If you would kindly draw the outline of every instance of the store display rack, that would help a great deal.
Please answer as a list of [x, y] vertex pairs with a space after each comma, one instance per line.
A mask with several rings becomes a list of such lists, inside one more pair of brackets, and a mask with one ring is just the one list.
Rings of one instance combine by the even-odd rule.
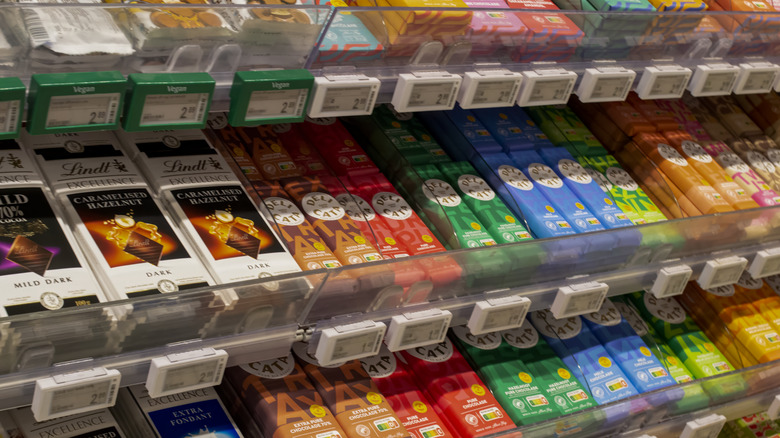
[[[549, 309], [562, 287], [594, 282], [608, 285], [608, 297], [652, 288], [662, 268], [688, 265], [697, 280], [707, 264], [731, 257], [744, 257], [750, 264], [760, 250], [772, 256], [780, 245], [780, 207], [765, 208], [676, 220], [624, 229], [492, 247], [450, 251], [446, 253], [214, 287], [185, 292], [0, 319], [0, 410], [30, 404], [37, 379], [101, 366], [122, 372], [122, 385], [145, 383], [152, 358], [206, 348], [225, 349], [231, 365], [278, 357], [289, 351], [293, 342], [305, 340], [315, 349], [323, 331], [366, 320], [388, 324], [394, 315], [435, 309], [452, 312], [451, 326], [466, 324], [477, 302], [520, 295], [531, 300], [530, 310]], [[458, 74], [504, 70], [519, 72], [571, 71], [577, 75], [576, 91], [587, 68], [623, 68], [636, 72], [635, 87], [648, 67], [676, 65], [693, 71], [703, 65], [730, 63], [746, 70], [759, 63], [780, 63], [780, 35], [743, 25], [728, 33], [691, 30], [703, 19], [731, 19], [742, 24], [755, 17], [745, 13], [614, 13], [567, 11], [543, 12], [579, 23], [598, 21], [613, 31], [598, 37], [583, 36], [563, 43], [566, 57], [544, 57], [541, 50], [552, 42], [546, 36], [528, 35], [486, 37], [455, 35], [442, 41], [426, 35], [396, 35], [383, 16], [390, 11], [413, 12], [410, 8], [335, 8], [328, 6], [209, 5], [207, 9], [225, 24], [226, 31], [218, 37], [195, 28], [150, 39], [133, 20], [133, 14], [158, 12], [173, 15], [190, 5], [110, 4], [0, 4], [0, 29], [16, 29], [19, 21], [45, 12], [71, 14], [100, 10], [127, 38], [127, 50], [91, 55], [66, 55], [52, 40], [42, 44], [40, 35], [10, 34], [0, 46], [0, 77], [19, 77], [27, 87], [33, 74], [116, 70], [125, 75], [142, 72], [207, 72], [217, 81], [210, 111], [228, 111], [235, 71], [304, 69], [323, 79], [361, 75], [379, 79], [381, 86], [377, 102], [390, 102], [400, 74], [439, 71]], [[685, 422], [714, 411], [733, 418], [766, 407], [780, 389], [774, 362], [662, 390], [519, 430], [523, 437], [562, 435], [593, 436], [679, 433]], [[345, 15], [369, 24], [382, 47], [377, 56], [324, 45], [337, 33]], [[393, 273], [439, 257], [455, 263], [462, 272], [455, 281], [422, 281], [405, 288], [392, 283]], [[679, 406], [679, 395], [692, 386], [727, 386], [735, 381], [740, 390], [707, 400], [701, 407]], [[500, 13], [519, 17], [538, 15], [540, 11], [472, 9], [471, 13]], [[273, 10], [300, 17], [297, 21], [256, 21]], [[622, 242], [610, 251], [601, 250], [604, 241]], [[780, 14], [768, 13], [760, 17], [780, 21]]]

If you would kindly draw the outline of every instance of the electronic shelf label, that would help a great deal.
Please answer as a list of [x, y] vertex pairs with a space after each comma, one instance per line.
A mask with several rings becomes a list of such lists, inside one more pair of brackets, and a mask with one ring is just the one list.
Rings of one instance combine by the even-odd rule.
[[780, 247], [777, 247], [758, 251], [749, 268], [748, 271], [754, 279], [758, 279], [778, 274], [780, 274]]
[[734, 94], [752, 94], [767, 93], [773, 89], [778, 81], [778, 73], [780, 73], [780, 66], [767, 62], [753, 62], [739, 64], [740, 72], [733, 90]]
[[680, 438], [716, 438], [724, 426], [727, 419], [724, 415], [712, 414], [711, 415], [687, 422], [685, 427], [680, 436]]
[[452, 315], [449, 311], [437, 309], [424, 310], [426, 311], [406, 313], [392, 317], [385, 341], [389, 351], [399, 351], [443, 342], [452, 319]]
[[770, 419], [774, 421], [780, 418], [780, 395], [776, 395], [772, 401], [768, 409], [767, 410], [767, 414]]
[[263, 124], [288, 123], [302, 122], [305, 117], [305, 110], [309, 101], [309, 96], [314, 83], [314, 77], [308, 70], [302, 69], [295, 70], [245, 71], [236, 72], [230, 94], [230, 109], [228, 117], [231, 126], [255, 126]]
[[0, 78], [0, 139], [8, 139], [18, 137], [19, 131], [21, 124], [26, 88], [20, 79], [15, 77]]
[[662, 298], [674, 296], [682, 294], [693, 272], [691, 268], [687, 265], [668, 266], [660, 269], [652, 287], [649, 291], [657, 298]]
[[463, 80], [461, 76], [443, 71], [424, 71], [420, 72], [399, 74], [398, 81], [391, 102], [397, 112], [405, 112], [447, 110], [453, 109]]
[[519, 93], [523, 78], [522, 74], [499, 68], [487, 69], [464, 73], [463, 82], [458, 97], [458, 102], [463, 109], [470, 109], [504, 107], [510, 107], [514, 105]]
[[205, 127], [212, 98], [217, 83], [208, 73], [140, 73], [130, 74], [128, 78], [129, 88], [123, 122], [123, 128], [128, 131], [144, 131], [174, 129], [201, 129]]
[[373, 356], [379, 353], [380, 347], [387, 328], [384, 323], [368, 320], [360, 322], [323, 329], [314, 355], [321, 366], [328, 366], [356, 359]]
[[152, 359], [146, 382], [146, 387], [151, 397], [155, 398], [217, 385], [221, 383], [227, 363], [228, 355], [224, 350], [216, 350], [211, 347], [187, 352], [172, 354]]
[[371, 115], [377, 99], [380, 87], [379, 79], [360, 74], [342, 74], [314, 78], [314, 89], [307, 115], [314, 118], [366, 115]]
[[520, 327], [521, 326], [530, 307], [531, 302], [528, 298], [516, 295], [506, 297], [495, 298], [477, 302], [468, 321], [467, 326], [472, 334], [478, 335]]
[[565, 104], [569, 99], [577, 79], [577, 74], [571, 71], [559, 68], [550, 68], [523, 72], [524, 82], [518, 98], [518, 106], [537, 106], [544, 105]]
[[559, 288], [550, 310], [554, 317], [558, 319], [586, 314], [598, 311], [601, 307], [606, 297], [609, 287], [606, 283], [592, 281], [584, 283], [570, 285]]
[[739, 67], [726, 63], [711, 63], [697, 66], [690, 82], [688, 88], [692, 95], [697, 97], [704, 96], [713, 96], [728, 95], [732, 93], [738, 77], [741, 71]]
[[748, 262], [744, 257], [733, 256], [731, 257], [720, 258], [707, 261], [704, 268], [697, 281], [701, 288], [706, 290], [728, 285], [735, 284], [739, 279], [746, 267]]
[[585, 69], [584, 74], [576, 93], [582, 102], [601, 102], [624, 101], [628, 94], [637, 74], [632, 70], [617, 66], [608, 66], [610, 67], [590, 68]]
[[82, 371], [55, 375], [51, 377], [39, 379], [36, 382], [31, 409], [35, 418], [39, 422], [71, 415], [88, 412], [110, 407], [115, 404], [121, 378], [120, 371], [98, 367]]
[[677, 65], [660, 65], [658, 66], [649, 66], [645, 68], [636, 89], [638, 96], [642, 99], [667, 99], [680, 98], [684, 92], [692, 75], [692, 71], [688, 68]]
[[120, 72], [116, 71], [100, 72], [36, 74], [31, 76], [30, 91], [28, 97], [28, 108], [27, 129], [33, 135], [80, 131], [111, 130], [117, 129], [122, 111], [127, 82]]

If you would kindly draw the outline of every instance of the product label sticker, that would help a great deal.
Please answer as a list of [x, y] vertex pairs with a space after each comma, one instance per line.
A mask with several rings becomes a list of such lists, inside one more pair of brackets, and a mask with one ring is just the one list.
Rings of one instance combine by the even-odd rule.
[[610, 183], [624, 190], [629, 191], [636, 191], [639, 187], [637, 183], [633, 179], [624, 169], [616, 167], [609, 167], [606, 172], [606, 177]]
[[527, 349], [535, 347], [539, 340], [539, 334], [528, 319], [525, 319], [520, 327], [503, 331], [501, 333], [502, 338], [510, 345], [516, 348]]
[[593, 180], [589, 173], [578, 163], [572, 160], [567, 159], [563, 159], [558, 161], [558, 169], [563, 176], [571, 181], [581, 184], [589, 184]]
[[587, 168], [585, 170], [590, 177], [595, 181], [596, 181], [599, 186], [603, 192], [607, 193], [613, 188], [613, 184], [601, 173], [593, 169]]
[[780, 165], [780, 149], [771, 148], [766, 151], [766, 155], [769, 159], [776, 167]]
[[364, 369], [369, 375], [372, 378], [386, 378], [393, 374], [397, 368], [397, 361], [394, 354], [388, 350], [383, 346], [380, 350], [379, 354], [371, 357], [361, 359], [361, 363]]
[[348, 217], [355, 221], [373, 221], [376, 217], [375, 211], [371, 207], [364, 199], [357, 195], [352, 194], [342, 193], [335, 197], [339, 203], [344, 209]]
[[775, 172], [775, 168], [773, 164], [768, 160], [766, 156], [758, 152], [753, 151], [749, 151], [747, 154], [747, 158], [750, 165], [751, 166], [757, 169], [770, 174]]
[[734, 153], [728, 152], [724, 152], [717, 156], [720, 164], [728, 171], [734, 173], [745, 173], [750, 171], [749, 166], [738, 156]]
[[644, 336], [648, 333], [648, 329], [645, 323], [633, 308], [627, 304], [622, 302], [615, 302], [614, 304], [632, 328], [640, 337]]
[[203, 187], [170, 191], [179, 206], [215, 260], [246, 256], [255, 259], [262, 253], [273, 252], [285, 252], [282, 244], [277, 240], [248, 197], [240, 186], [218, 186], [214, 188]]
[[475, 335], [471, 334], [468, 328], [464, 326], [458, 326], [452, 328], [454, 334], [462, 341], [474, 347], [484, 350], [492, 350], [497, 348], [501, 345], [502, 339], [499, 333], [488, 333], [481, 335]]
[[501, 165], [498, 169], [499, 176], [501, 180], [513, 187], [525, 191], [529, 191], [533, 189], [533, 185], [529, 179], [518, 169], [512, 166], [506, 165]]
[[[149, 412], [147, 413], [161, 436], [175, 437], [196, 436], [210, 436], [222, 438], [239, 438], [240, 436], [218, 399], [211, 399]], [[191, 414], [183, 417], [182, 412]]]
[[729, 297], [735, 295], [735, 289], [733, 285], [725, 285], [715, 288], [707, 289], [706, 292], [717, 296], [725, 297]]
[[332, 221], [338, 220], [344, 217], [346, 213], [344, 209], [338, 201], [334, 197], [329, 194], [318, 192], [311, 192], [302, 197], [301, 204], [305, 212], [311, 216], [321, 220]]
[[437, 179], [429, 179], [424, 182], [422, 189], [425, 196], [430, 200], [438, 203], [445, 207], [455, 207], [461, 204], [461, 198], [450, 184], [444, 181]]
[[293, 371], [295, 364], [292, 353], [288, 353], [288, 355], [283, 357], [257, 362], [252, 362], [240, 365], [240, 368], [248, 373], [262, 378], [271, 379], [280, 379], [288, 375]]
[[430, 362], [444, 362], [450, 359], [453, 353], [453, 347], [451, 342], [447, 337], [443, 342], [427, 346], [414, 348], [405, 351], [417, 359], [418, 359]]
[[643, 297], [646, 308], [654, 317], [672, 324], [680, 324], [684, 322], [686, 317], [685, 311], [679, 303], [674, 298], [657, 298], [649, 293], [644, 293]]
[[683, 141], [681, 146], [686, 155], [700, 162], [705, 163], [709, 163], [713, 161], [712, 157], [697, 143], [689, 141]]
[[485, 180], [477, 176], [468, 174], [465, 174], [458, 177], [457, 183], [459, 187], [464, 194], [480, 201], [489, 201], [495, 199], [495, 193], [487, 183]]
[[540, 163], [531, 163], [528, 167], [529, 174], [534, 181], [544, 186], [555, 189], [563, 187], [563, 182], [559, 176], [549, 167]]
[[775, 292], [775, 293], [780, 295], [780, 275], [775, 275], [764, 278], [764, 280]]
[[620, 323], [622, 319], [620, 312], [616, 306], [609, 298], [605, 298], [603, 303], [599, 311], [586, 314], [582, 316], [592, 322], [599, 325], [610, 326], [614, 326]]
[[305, 217], [298, 207], [294, 203], [287, 199], [278, 197], [268, 197], [264, 199], [264, 203], [268, 209], [276, 223], [283, 226], [298, 226], [304, 223]]
[[687, 161], [671, 146], [667, 144], [659, 143], [657, 146], [657, 150], [663, 158], [677, 165], [682, 166], [687, 166]]
[[397, 194], [389, 192], [379, 192], [373, 196], [371, 204], [376, 212], [387, 219], [400, 220], [406, 220], [412, 216], [413, 210], [403, 198]]
[[532, 321], [536, 327], [540, 329], [543, 335], [552, 338], [559, 338], [563, 340], [572, 338], [578, 335], [582, 329], [582, 322], [579, 316], [569, 317], [568, 318], [556, 319], [548, 309], [543, 311], [536, 311], [531, 314]]
[[761, 289], [763, 285], [763, 281], [761, 280], [754, 279], [746, 269], [742, 274], [736, 284], [746, 289], [755, 290]]

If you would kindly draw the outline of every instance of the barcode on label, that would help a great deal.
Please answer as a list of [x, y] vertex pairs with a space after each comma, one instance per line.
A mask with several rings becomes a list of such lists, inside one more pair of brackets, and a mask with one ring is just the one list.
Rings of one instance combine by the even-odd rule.
[[6, 119], [5, 124], [0, 123], [0, 126], [5, 126], [4, 132], [10, 132], [14, 131], [18, 124], [20, 101], [12, 101], [9, 106]]
[[200, 122], [204, 120], [205, 112], [208, 102], [208, 97], [209, 97], [208, 93], [202, 93], [198, 102], [198, 104], [195, 121]]
[[303, 113], [305, 102], [306, 99], [308, 94], [307, 90], [304, 89], [299, 92], [298, 100], [297, 100], [295, 113], [295, 117], [301, 117]]
[[117, 110], [119, 102], [119, 98], [118, 95], [110, 99], [107, 116], [105, 124], [111, 124], [115, 123], [117, 115]]
[[37, 12], [33, 10], [24, 10], [24, 19], [26, 27], [31, 39], [32, 45], [35, 47], [42, 45], [50, 41], [51, 39], [45, 27], [41, 18]]

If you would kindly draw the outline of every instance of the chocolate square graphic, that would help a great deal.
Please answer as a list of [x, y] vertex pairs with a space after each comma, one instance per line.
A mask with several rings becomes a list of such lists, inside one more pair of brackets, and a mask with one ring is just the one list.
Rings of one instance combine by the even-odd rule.
[[128, 238], [124, 251], [144, 261], [152, 264], [156, 266], [159, 264], [163, 249], [163, 245], [155, 241], [150, 239], [137, 231], [133, 231]]
[[228, 235], [226, 243], [228, 246], [246, 255], [256, 259], [259, 254], [261, 241], [250, 234], [240, 229], [235, 226], [231, 226]]
[[26, 237], [19, 235], [15, 239], [8, 254], [7, 253], [6, 259], [17, 264], [30, 271], [42, 276], [44, 275], [50, 264], [53, 257], [53, 253]]

